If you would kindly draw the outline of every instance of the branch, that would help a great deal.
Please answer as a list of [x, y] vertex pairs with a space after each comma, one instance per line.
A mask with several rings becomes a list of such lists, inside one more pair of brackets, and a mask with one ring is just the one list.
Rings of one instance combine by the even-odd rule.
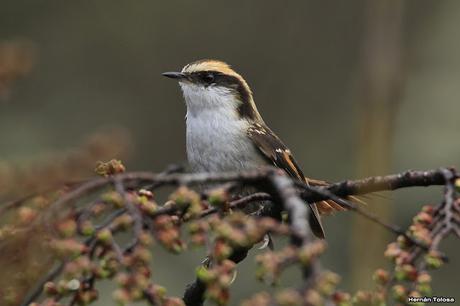
[[[206, 284], [201, 281], [200, 279], [196, 278], [194, 282], [187, 285], [184, 293], [183, 300], [186, 306], [203, 306], [205, 300]], [[239, 263], [244, 260], [247, 256], [248, 252], [252, 247], [252, 246], [245, 248], [234, 249], [228, 259], [235, 263]]]
[[[296, 191], [294, 182], [286, 176], [272, 175], [270, 180], [276, 192], [277, 197], [279, 197], [283, 204], [284, 210], [288, 212], [291, 232], [291, 243], [295, 248], [300, 248], [312, 242], [314, 238], [310, 229], [309, 221], [309, 215], [313, 211], [309, 211], [304, 202], [299, 196], [297, 191]], [[302, 290], [306, 291], [314, 284], [320, 270], [318, 261], [313, 261], [308, 265], [303, 267], [302, 270], [303, 278], [305, 286]]]
[[456, 215], [453, 213], [457, 213], [457, 219], [460, 212], [458, 207], [455, 202], [455, 181], [457, 178], [455, 172], [444, 169], [443, 174], [446, 180], [446, 184], [444, 194], [444, 200], [437, 212], [438, 219], [437, 217], [436, 223], [441, 224], [441, 230], [437, 231], [433, 230], [433, 239], [432, 243], [431, 248], [437, 250], [441, 241], [451, 233], [457, 234], [460, 230], [460, 224], [458, 224], [458, 218], [456, 221]]
[[349, 210], [351, 210], [361, 215], [375, 223], [380, 225], [397, 235], [401, 235], [411, 242], [424, 250], [428, 250], [428, 246], [414, 238], [410, 236], [402, 229], [399, 226], [391, 224], [381, 220], [375, 215], [362, 209], [355, 204], [349, 201], [339, 197], [331, 192], [326, 188], [313, 187], [305, 184], [303, 186], [306, 190], [326, 199], [330, 199], [336, 202], [336, 203]]
[[[274, 171], [267, 179], [270, 185], [270, 189], [276, 200], [274, 205], [283, 205], [290, 217], [291, 237], [292, 246], [299, 247], [306, 245], [313, 239], [310, 230], [308, 220], [308, 215], [309, 211], [304, 202], [299, 196], [294, 183], [290, 178], [285, 175], [279, 175]], [[204, 295], [206, 291], [206, 285], [198, 278], [192, 283], [187, 286], [183, 298], [185, 305], [190, 306], [202, 306], [204, 303]], [[271, 198], [269, 194], [261, 193], [256, 193], [232, 203], [232, 206], [238, 206], [256, 200], [268, 200]], [[252, 245], [246, 248], [240, 248], [233, 251], [229, 258], [233, 262], [238, 263], [245, 259], [248, 252], [252, 247]], [[316, 277], [318, 269], [316, 263], [312, 263], [310, 267], [304, 269], [303, 275], [306, 284], [313, 284], [312, 279]], [[207, 215], [217, 210], [211, 209], [204, 213]]]
[[[359, 180], [348, 180], [332, 184], [326, 187], [318, 187], [321, 189], [326, 189], [333, 194], [340, 197], [344, 197], [352, 195], [360, 195], [372, 193], [374, 192], [394, 190], [409, 187], [424, 187], [436, 185], [444, 185], [446, 182], [444, 171], [453, 171], [453, 169], [440, 168], [436, 170], [420, 171], [410, 170], [402, 173], [383, 176], [370, 177]], [[314, 194], [313, 192], [306, 190], [302, 193], [302, 198], [307, 199], [311, 202], [315, 202], [328, 199], [325, 195]]]
[[42, 293], [44, 285], [48, 282], [56, 278], [56, 277], [60, 275], [64, 268], [67, 261], [63, 261], [51, 269], [46, 276], [45, 276], [40, 280], [38, 282], [35, 286], [33, 290], [26, 296], [20, 305], [21, 306], [27, 306], [37, 299]]
[[[85, 182], [72, 190], [57, 201], [51, 206], [57, 209], [65, 204], [92, 192], [98, 190], [111, 184], [114, 180], [118, 180], [123, 183], [132, 188], [144, 186], [148, 184], [152, 184], [149, 188], [154, 189], [167, 185], [177, 186], [182, 185], [192, 186], [202, 184], [221, 183], [237, 181], [243, 184], [257, 185], [271, 173], [278, 170], [271, 168], [263, 168], [263, 169], [240, 172], [214, 173], [178, 174], [179, 173], [166, 174], [162, 173], [156, 174], [149, 172], [131, 172], [118, 174], [108, 178], [100, 178]], [[333, 184], [326, 187], [318, 187], [324, 189], [337, 196], [342, 197], [353, 195], [360, 195], [375, 192], [393, 190], [408, 187], [440, 185], [445, 185], [445, 180], [442, 169], [425, 171], [408, 171], [398, 174], [365, 178], [365, 179], [351, 181], [349, 180]], [[304, 188], [304, 184], [298, 182], [301, 187], [305, 189], [302, 193], [301, 197], [305, 200], [311, 203], [329, 199], [329, 197]]]
[[[385, 222], [344, 198], [348, 196], [415, 186], [446, 185], [445, 208], [440, 210], [439, 217], [449, 221], [450, 226], [439, 229], [439, 242], [450, 232], [459, 233], [458, 219], [450, 213], [455, 204], [452, 199], [454, 188], [454, 182], [459, 176], [453, 169], [444, 169], [425, 171], [409, 171], [399, 174], [366, 178], [361, 180], [345, 181], [322, 187], [314, 187], [290, 179], [285, 173], [273, 168], [264, 168], [245, 172], [181, 174], [173, 170], [157, 174], [149, 172], [135, 172], [118, 174], [107, 177], [93, 179], [71, 187], [69, 191], [52, 203], [42, 215], [41, 221], [51, 220], [50, 216], [75, 203], [85, 197], [112, 187], [123, 199], [124, 207], [114, 211], [101, 221], [102, 223], [95, 227], [97, 232], [111, 225], [116, 218], [124, 214], [130, 215], [133, 219], [133, 231], [134, 239], [132, 245], [136, 245], [144, 223], [153, 221], [160, 216], [173, 216], [182, 222], [190, 221], [187, 216], [183, 219], [186, 208], [175, 205], [161, 207], [146, 215], [136, 202], [134, 195], [139, 188], [147, 188], [152, 191], [164, 186], [179, 186], [212, 185], [224, 183], [255, 187], [260, 191], [226, 203], [230, 208], [239, 209], [252, 202], [264, 202], [264, 206], [258, 216], [267, 216], [278, 220], [281, 211], [288, 212], [292, 246], [299, 249], [312, 241], [308, 220], [309, 211], [305, 204], [331, 199], [343, 206], [364, 216], [397, 234], [402, 235], [416, 246], [424, 250], [429, 248], [396, 226]], [[203, 305], [206, 285], [198, 279], [187, 287], [183, 298], [186, 305], [199, 306]], [[314, 261], [308, 267], [304, 267], [305, 288], [309, 289], [318, 272], [318, 264]], [[235, 263], [239, 263], [246, 258], [248, 252], [254, 245], [234, 249], [228, 258]], [[202, 211], [191, 218], [200, 219], [222, 211], [217, 206]], [[126, 253], [116, 246], [115, 250], [121, 258], [120, 252]], [[81, 213], [76, 215], [84, 218], [89, 217]], [[201, 193], [202, 200], [206, 194]], [[51, 273], [51, 279], [56, 276]]]

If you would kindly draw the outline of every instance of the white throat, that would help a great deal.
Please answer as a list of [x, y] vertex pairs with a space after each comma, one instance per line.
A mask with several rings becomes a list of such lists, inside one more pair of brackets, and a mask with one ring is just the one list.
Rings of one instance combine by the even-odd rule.
[[186, 127], [187, 158], [194, 172], [203, 172], [207, 171], [214, 172], [243, 170], [253, 168], [263, 163], [263, 159], [259, 155], [256, 148], [248, 137], [246, 133], [250, 123], [238, 115], [237, 108], [240, 103], [228, 89], [221, 87], [209, 87], [205, 88], [195, 84], [181, 83], [181, 86], [187, 106]]
[[187, 116], [192, 115], [198, 116], [202, 111], [214, 111], [223, 112], [236, 115], [236, 110], [238, 106], [239, 102], [235, 97], [230, 90], [224, 87], [220, 87], [210, 86], [206, 87], [189, 83], [185, 83], [181, 82], [180, 84], [187, 106]]

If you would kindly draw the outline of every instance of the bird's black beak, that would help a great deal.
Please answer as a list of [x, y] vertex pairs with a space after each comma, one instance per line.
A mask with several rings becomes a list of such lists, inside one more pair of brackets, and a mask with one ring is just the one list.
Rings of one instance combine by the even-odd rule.
[[165, 72], [161, 74], [164, 76], [170, 78], [179, 80], [184, 79], [186, 78], [185, 74], [180, 72]]

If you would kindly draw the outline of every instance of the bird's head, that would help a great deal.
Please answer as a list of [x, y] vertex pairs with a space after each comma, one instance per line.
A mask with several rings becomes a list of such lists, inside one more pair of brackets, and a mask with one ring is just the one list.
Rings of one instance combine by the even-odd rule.
[[227, 64], [221, 61], [215, 60], [199, 60], [186, 65], [180, 72], [165, 72], [162, 76], [178, 80], [186, 101], [188, 112], [197, 115], [202, 111], [208, 111], [212, 110], [229, 112], [229, 115], [235, 115], [242, 118], [250, 120], [256, 120], [261, 118], [254, 103], [251, 89], [241, 75], [236, 72]]

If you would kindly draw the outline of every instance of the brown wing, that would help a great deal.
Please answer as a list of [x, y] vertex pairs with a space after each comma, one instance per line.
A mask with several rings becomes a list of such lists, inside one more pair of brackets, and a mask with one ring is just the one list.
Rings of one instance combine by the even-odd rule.
[[[268, 160], [271, 163], [287, 172], [290, 176], [308, 184], [308, 182], [290, 151], [274, 133], [267, 127], [260, 124], [255, 124], [248, 129], [248, 135], [255, 145]], [[316, 203], [310, 205], [312, 212], [310, 215], [310, 225], [315, 235], [320, 238], [324, 238], [324, 230], [320, 218]]]

